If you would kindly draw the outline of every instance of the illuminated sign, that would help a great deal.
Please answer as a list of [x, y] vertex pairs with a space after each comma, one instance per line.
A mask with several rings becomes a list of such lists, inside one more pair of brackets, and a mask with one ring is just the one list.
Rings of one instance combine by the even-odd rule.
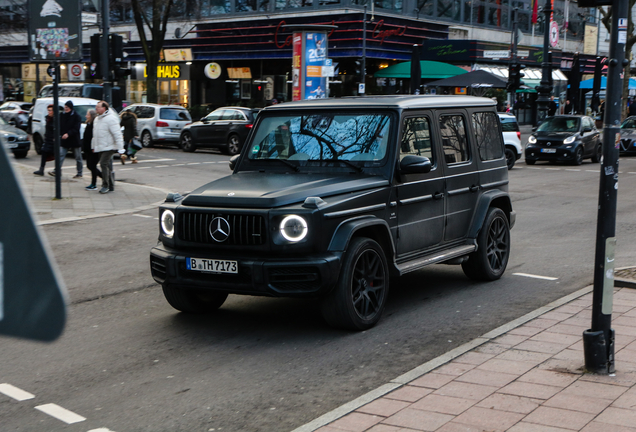
[[[180, 65], [158, 65], [157, 68], [157, 78], [164, 78], [179, 79], [181, 76], [180, 69]], [[144, 78], [148, 77], [147, 76], [147, 71], [145, 66], [144, 69]]]

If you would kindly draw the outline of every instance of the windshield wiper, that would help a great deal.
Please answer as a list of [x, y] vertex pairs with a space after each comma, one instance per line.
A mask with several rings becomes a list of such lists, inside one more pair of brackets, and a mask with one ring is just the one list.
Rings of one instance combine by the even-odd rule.
[[363, 173], [364, 169], [360, 166], [347, 160], [339, 159], [329, 159], [327, 160], [323, 160], [321, 161], [328, 162], [340, 162], [348, 166], [353, 168], [358, 172]]
[[295, 172], [299, 172], [300, 170], [298, 166], [284, 159], [280, 159], [274, 158], [276, 159], [262, 159], [260, 160], [275, 161], [280, 162], [292, 168]]

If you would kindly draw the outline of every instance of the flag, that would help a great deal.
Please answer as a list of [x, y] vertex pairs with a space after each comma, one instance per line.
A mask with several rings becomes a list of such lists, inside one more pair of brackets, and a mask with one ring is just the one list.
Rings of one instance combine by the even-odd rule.
[[538, 19], [538, 0], [532, 0], [532, 11], [531, 22], [532, 24], [536, 24]]

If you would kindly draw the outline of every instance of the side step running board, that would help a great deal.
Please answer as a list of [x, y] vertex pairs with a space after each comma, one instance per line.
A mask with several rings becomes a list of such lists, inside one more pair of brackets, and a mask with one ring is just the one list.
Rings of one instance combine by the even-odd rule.
[[442, 262], [474, 252], [476, 249], [476, 245], [463, 245], [438, 253], [414, 259], [397, 265], [397, 269], [399, 270], [400, 276], [419, 269], [428, 265]]

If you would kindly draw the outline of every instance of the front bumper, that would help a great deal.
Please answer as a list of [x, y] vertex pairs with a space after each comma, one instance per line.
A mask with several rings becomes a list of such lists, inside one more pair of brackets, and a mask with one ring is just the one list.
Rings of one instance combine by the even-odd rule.
[[541, 152], [547, 148], [539, 147], [528, 147], [525, 151], [525, 160], [546, 161], [555, 161], [560, 162], [573, 161], [575, 153], [574, 154], [575, 147], [569, 148], [555, 147], [549, 148], [557, 151], [550, 153]]
[[13, 141], [6, 143], [6, 147], [12, 151], [20, 151], [27, 150], [27, 152], [30, 148], [30, 141], [26, 140], [27, 141]]
[[[330, 291], [336, 284], [340, 270], [341, 253], [327, 253], [311, 255], [300, 258], [296, 257], [261, 257], [242, 254], [238, 256], [218, 252], [214, 254], [198, 251], [185, 253], [168, 248], [160, 243], [150, 251], [150, 263], [152, 276], [158, 283], [193, 289], [206, 289], [237, 294], [282, 297], [315, 297]], [[186, 265], [186, 257], [232, 260], [238, 261], [238, 274], [211, 273], [187, 270]]]

